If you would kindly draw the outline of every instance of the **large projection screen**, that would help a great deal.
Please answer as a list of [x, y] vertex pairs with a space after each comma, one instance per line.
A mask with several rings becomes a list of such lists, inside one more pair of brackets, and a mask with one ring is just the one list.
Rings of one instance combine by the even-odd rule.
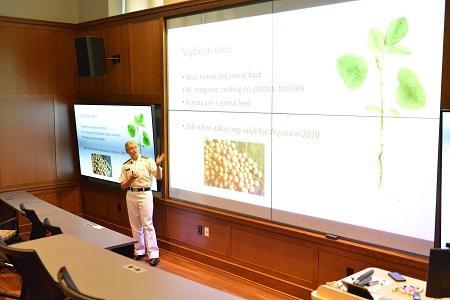
[[427, 256], [434, 242], [435, 209], [445, 1], [395, 0], [329, 1], [274, 1], [175, 18], [167, 20], [168, 108], [170, 169], [169, 176], [169, 197], [215, 207], [316, 231]]

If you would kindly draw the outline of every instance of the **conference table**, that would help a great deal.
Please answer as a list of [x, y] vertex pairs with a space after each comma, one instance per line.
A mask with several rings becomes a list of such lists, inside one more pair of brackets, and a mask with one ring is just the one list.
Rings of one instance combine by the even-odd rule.
[[89, 295], [105, 299], [186, 299], [238, 299], [237, 297], [165, 271], [142, 262], [134, 260], [101, 248], [71, 235], [62, 234], [10, 245], [10, 247], [24, 249], [34, 249], [54, 280], [57, 281], [57, 272], [63, 265], [67, 268], [73, 280], [80, 291]]
[[124, 253], [130, 252], [136, 240], [126, 235], [109, 229], [85, 219], [51, 204], [25, 191], [15, 191], [11, 192], [4, 192], [0, 193], [0, 200], [10, 208], [20, 212], [20, 204], [23, 203], [27, 209], [33, 209], [41, 221], [48, 217], [52, 225], [60, 227], [63, 233], [68, 233], [90, 243], [102, 248], [117, 251], [121, 251]]

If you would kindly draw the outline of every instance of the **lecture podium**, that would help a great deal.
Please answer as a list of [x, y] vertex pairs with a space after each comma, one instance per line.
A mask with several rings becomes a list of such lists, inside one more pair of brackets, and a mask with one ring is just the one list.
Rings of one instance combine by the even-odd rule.
[[[379, 283], [370, 287], [369, 290], [375, 300], [386, 300], [390, 299], [395, 300], [409, 300], [413, 299], [412, 295], [402, 292], [401, 287], [406, 286], [410, 286], [419, 287], [421, 290], [420, 295], [422, 300], [435, 299], [438, 299], [436, 298], [425, 297], [426, 282], [421, 280], [406, 276], [404, 276], [407, 282], [395, 282], [388, 274], [389, 271], [377, 268], [366, 268], [366, 269], [344, 278], [337, 281], [337, 285], [341, 286], [340, 282], [345, 281], [350, 283], [354, 281], [355, 278], [369, 270], [374, 270], [373, 279], [375, 281], [379, 281]], [[322, 285], [311, 293], [311, 300], [364, 300], [364, 298], [351, 294], [343, 290], [327, 285]], [[438, 298], [449, 300], [450, 298]]]

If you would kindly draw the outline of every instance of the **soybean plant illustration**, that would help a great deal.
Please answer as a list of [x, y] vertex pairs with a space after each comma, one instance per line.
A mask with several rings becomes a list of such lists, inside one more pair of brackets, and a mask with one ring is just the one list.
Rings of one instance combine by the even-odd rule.
[[134, 124], [128, 124], [127, 129], [128, 127], [128, 132], [131, 137], [135, 137], [137, 135], [138, 140], [137, 143], [139, 147], [139, 150], [142, 151], [142, 148], [148, 147], [151, 145], [151, 141], [147, 133], [144, 129], [145, 127], [144, 120], [144, 116], [143, 114], [139, 114], [135, 116], [134, 117]]
[[[384, 130], [384, 126], [385, 116], [397, 117], [401, 114], [397, 109], [393, 108], [388, 100], [397, 104], [401, 108], [409, 110], [418, 110], [423, 108], [426, 104], [426, 97], [424, 89], [415, 73], [411, 70], [405, 67], [400, 67], [397, 73], [398, 86], [395, 95], [395, 101], [393, 100], [394, 95], [385, 95], [384, 84], [384, 65], [386, 56], [397, 55], [408, 55], [412, 53], [408, 48], [399, 44], [402, 39], [408, 34], [408, 22], [405, 17], [401, 17], [392, 21], [389, 25], [385, 35], [379, 28], [371, 28], [368, 33], [368, 47], [372, 52], [377, 74], [377, 83], [379, 99], [378, 103], [368, 105], [365, 109], [375, 112], [379, 117], [379, 128], [380, 150], [377, 157], [379, 166], [379, 171], [378, 186], [381, 187], [383, 183]], [[365, 80], [368, 70], [368, 62], [365, 58], [351, 54], [347, 54], [340, 56], [337, 60], [337, 70], [342, 80], [349, 89], [354, 90], [362, 86]]]

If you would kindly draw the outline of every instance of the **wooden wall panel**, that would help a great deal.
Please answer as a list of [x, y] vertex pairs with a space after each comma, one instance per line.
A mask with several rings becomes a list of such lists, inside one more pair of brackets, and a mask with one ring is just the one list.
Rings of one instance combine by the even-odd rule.
[[41, 95], [20, 95], [0, 96], [0, 140], [2, 143], [0, 154], [0, 173], [1, 185], [8, 186], [51, 182], [56, 180], [55, 147], [53, 97]]
[[16, 93], [50, 94], [54, 92], [55, 78], [54, 68], [55, 64], [55, 33], [51, 31], [11, 26], [0, 26], [0, 89], [0, 93], [5, 93], [9, 94]]
[[80, 96], [84, 96], [85, 101], [86, 100], [91, 100], [91, 102], [95, 102], [96, 96], [99, 95], [104, 95], [105, 91], [105, 79], [106, 75], [99, 75], [101, 76], [91, 77], [80, 77], [79, 80], [79, 88]]
[[58, 196], [56, 191], [52, 190], [48, 191], [46, 191], [34, 192], [33, 195], [34, 195], [40, 199], [41, 199], [55, 206], [58, 206]]
[[94, 190], [82, 189], [82, 208], [84, 213], [94, 216], [99, 218], [108, 219], [108, 207], [110, 204], [107, 197], [104, 193], [93, 191]]
[[113, 63], [109, 59], [107, 62], [107, 73], [105, 85], [106, 94], [130, 94], [130, 68], [129, 45], [130, 40], [128, 34], [128, 24], [105, 28], [104, 30], [106, 58], [110, 58], [116, 54], [120, 54], [120, 63]]
[[335, 281], [337, 279], [345, 277], [353, 273], [352, 271], [357, 272], [364, 269], [368, 267], [374, 266], [366, 261], [357, 259], [353, 257], [348, 257], [341, 255], [337, 255], [329, 252], [323, 251], [319, 251], [319, 265], [318, 284], [324, 284], [327, 282]]
[[65, 96], [71, 99], [75, 99], [78, 95], [78, 73], [76, 62], [76, 54], [74, 40], [76, 36], [75, 31], [59, 31], [55, 33], [55, 43], [56, 47], [55, 52], [55, 94], [61, 96]]
[[[72, 139], [73, 134], [69, 131], [70, 116], [67, 112], [67, 102], [61, 99], [65, 97], [71, 101], [77, 97], [76, 65], [73, 38], [76, 34], [75, 26], [44, 22], [39, 22], [3, 17], [0, 23], [0, 138], [2, 144], [0, 155], [0, 191], [21, 188], [33, 188], [55, 184], [60, 180], [76, 180], [78, 176], [73, 166], [74, 150]], [[55, 100], [55, 94], [65, 95]]]
[[[191, 214], [185, 215], [188, 213], [173, 209], [167, 209], [167, 223], [170, 224], [167, 228], [168, 230], [167, 234], [169, 238], [185, 243], [192, 246], [215, 252], [222, 255], [227, 255], [230, 251], [230, 226], [208, 218], [203, 218], [199, 215]], [[198, 225], [209, 227], [210, 234], [209, 238], [204, 236], [198, 235], [197, 230]]]
[[108, 219], [113, 221], [119, 225], [127, 227], [129, 224], [127, 209], [125, 197], [113, 197], [109, 196], [108, 198], [107, 196], [108, 206]]
[[66, 210], [75, 214], [81, 214], [82, 210], [81, 211], [80, 191], [78, 187], [77, 188], [67, 189], [62, 190], [57, 192], [58, 204], [58, 206], [65, 210]]
[[307, 286], [312, 287], [315, 282], [315, 278], [317, 259], [317, 255], [315, 249], [310, 246], [303, 245], [297, 240], [285, 238], [266, 232], [253, 229], [245, 229], [234, 225], [232, 232], [232, 239], [231, 256], [242, 261], [249, 263], [268, 269], [270, 272], [275, 271], [292, 277], [302, 284]]
[[65, 99], [55, 98], [54, 104], [55, 122], [55, 145], [57, 173], [57, 180], [69, 180], [78, 178], [79, 171], [78, 160], [75, 137], [76, 133], [74, 123], [74, 114], [73, 107], [74, 99]]
[[157, 236], [168, 236], [168, 232], [167, 213], [167, 207], [160, 202], [161, 201], [155, 201], [154, 199], [154, 208], [153, 221]]
[[162, 104], [163, 88], [163, 42], [162, 38], [163, 26], [163, 21], [159, 19], [152, 20], [138, 23], [130, 23], [130, 30], [131, 56], [131, 65], [132, 93], [141, 94], [155, 94], [160, 95], [160, 100]]

